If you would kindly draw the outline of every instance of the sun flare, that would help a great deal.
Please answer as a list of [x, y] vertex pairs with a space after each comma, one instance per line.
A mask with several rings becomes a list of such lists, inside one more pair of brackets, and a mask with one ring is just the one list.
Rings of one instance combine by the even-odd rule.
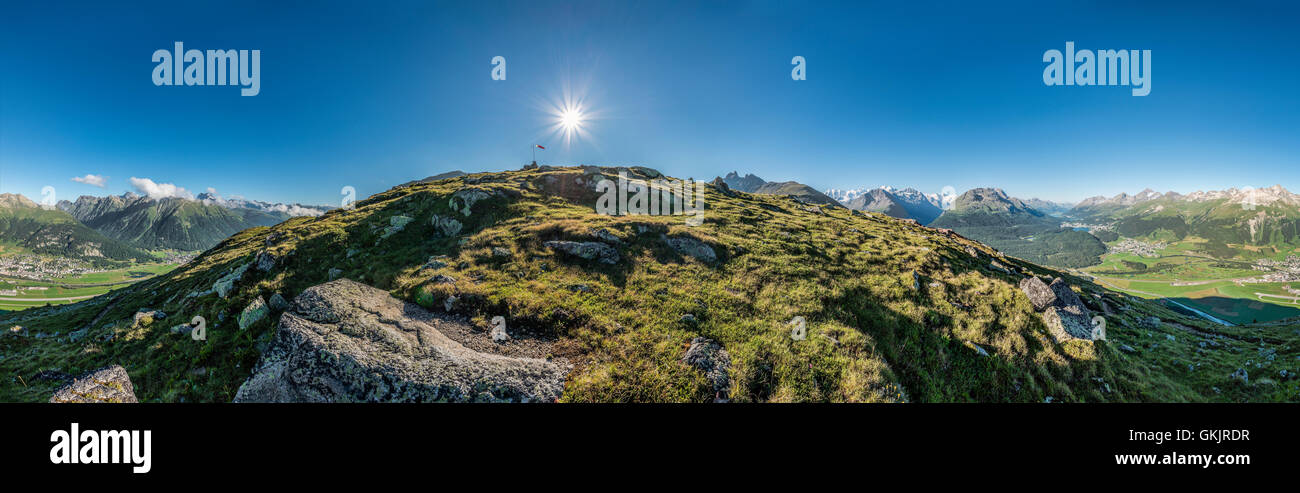
[[560, 116], [560, 124], [567, 132], [571, 132], [581, 127], [583, 120], [583, 116], [581, 110], [575, 107], [573, 108], [569, 108], [563, 111]]

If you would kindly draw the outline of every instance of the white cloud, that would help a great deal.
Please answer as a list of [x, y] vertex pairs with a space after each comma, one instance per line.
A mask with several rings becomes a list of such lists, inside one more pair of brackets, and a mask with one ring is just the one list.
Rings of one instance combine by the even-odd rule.
[[75, 177], [71, 178], [72, 181], [102, 188], [104, 188], [106, 183], [106, 179], [103, 175], [88, 174], [83, 177]]
[[193, 199], [193, 195], [186, 189], [170, 183], [157, 183], [150, 179], [131, 177], [129, 180], [132, 186], [140, 193], [155, 199], [174, 197], [180, 198]]

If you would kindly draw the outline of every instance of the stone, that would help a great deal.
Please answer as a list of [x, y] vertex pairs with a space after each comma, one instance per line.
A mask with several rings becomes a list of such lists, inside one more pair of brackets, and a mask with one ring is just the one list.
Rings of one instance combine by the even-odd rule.
[[681, 316], [680, 321], [684, 323], [690, 324], [694, 324], [697, 320], [693, 314], [688, 313]]
[[1057, 300], [1055, 293], [1051, 290], [1047, 284], [1037, 277], [1031, 276], [1020, 281], [1019, 286], [1022, 291], [1028, 296], [1036, 311], [1043, 311], [1049, 306], [1053, 305]]
[[702, 371], [711, 384], [712, 388], [717, 396], [724, 397], [729, 393], [731, 381], [729, 375], [730, 358], [723, 346], [710, 339], [702, 337], [695, 337], [691, 342], [681, 361]]
[[308, 288], [293, 300], [293, 309], [282, 314], [273, 340], [248, 379], [238, 390], [234, 402], [420, 402], [487, 401], [494, 402], [555, 401], [562, 396], [567, 369], [555, 363], [533, 358], [520, 358], [473, 351], [443, 334], [438, 328], [457, 323], [456, 333], [471, 333], [476, 330], [453, 318], [440, 317], [419, 306], [393, 298], [385, 291], [343, 279]]
[[254, 260], [257, 269], [264, 272], [268, 272], [275, 267], [279, 258], [275, 255], [266, 250], [262, 250], [257, 253]]
[[990, 269], [1001, 272], [1005, 274], [1011, 274], [1011, 271], [1007, 267], [995, 260], [989, 264]]
[[493, 257], [500, 258], [507, 258], [512, 257], [512, 253], [510, 249], [502, 247], [492, 247], [492, 253]]
[[674, 238], [664, 237], [664, 240], [671, 248], [679, 253], [693, 257], [701, 261], [708, 262], [713, 262], [717, 260], [716, 254], [712, 247], [699, 240], [692, 238]]
[[244, 330], [255, 323], [268, 316], [270, 311], [268, 307], [261, 296], [259, 296], [243, 309], [237, 320], [240, 330]]
[[1239, 368], [1229, 375], [1229, 378], [1234, 379], [1240, 380], [1244, 383], [1249, 383], [1249, 376], [1247, 370], [1243, 368]]
[[269, 298], [267, 303], [271, 310], [278, 312], [285, 311], [291, 307], [287, 300], [279, 293], [275, 293]]
[[429, 282], [432, 282], [436, 284], [454, 284], [457, 280], [453, 277], [448, 275], [442, 274], [438, 274], [430, 278]]
[[234, 283], [240, 280], [242, 276], [252, 264], [252, 261], [241, 265], [217, 280], [213, 285], [213, 291], [217, 293], [220, 298], [226, 298], [234, 288]]
[[1140, 324], [1143, 328], [1156, 329], [1160, 328], [1162, 322], [1160, 318], [1153, 316], [1149, 316], [1140, 320]]
[[403, 230], [408, 224], [414, 220], [412, 217], [401, 215], [396, 215], [389, 218], [389, 225], [385, 227], [379, 238], [384, 239], [394, 234]]
[[444, 237], [453, 237], [459, 234], [463, 226], [461, 222], [453, 218], [434, 214], [431, 219], [431, 224], [436, 230], [440, 234]]
[[591, 235], [598, 240], [616, 245], [620, 245], [623, 243], [621, 239], [604, 228], [592, 230]]
[[283, 241], [287, 237], [284, 233], [276, 231], [268, 234], [264, 240], [264, 245], [268, 247], [273, 246]]
[[1083, 303], [1070, 287], [1069, 285], [1059, 278], [1055, 278], [1049, 286], [1057, 300], [1056, 306], [1083, 306]]
[[453, 210], [461, 213], [465, 216], [472, 215], [471, 206], [480, 201], [490, 198], [491, 194], [479, 189], [464, 189], [454, 192], [449, 200], [449, 206]]
[[1049, 332], [1058, 343], [1062, 343], [1071, 339], [1076, 339], [1092, 340], [1092, 324], [1090, 318], [1069, 309], [1056, 306], [1050, 306], [1042, 313], [1042, 319], [1048, 328]]
[[54, 403], [134, 403], [138, 402], [129, 376], [124, 368], [118, 365], [112, 365], [95, 370], [75, 379], [70, 383], [56, 390], [49, 402]]
[[146, 310], [137, 311], [133, 317], [133, 326], [149, 325], [156, 320], [164, 319], [167, 315], [165, 313], [159, 310], [150, 310], [146, 309]]
[[620, 258], [618, 251], [614, 248], [604, 243], [598, 242], [550, 241], [546, 241], [544, 246], [570, 255], [589, 260], [596, 260], [602, 263], [611, 264], [616, 264]]

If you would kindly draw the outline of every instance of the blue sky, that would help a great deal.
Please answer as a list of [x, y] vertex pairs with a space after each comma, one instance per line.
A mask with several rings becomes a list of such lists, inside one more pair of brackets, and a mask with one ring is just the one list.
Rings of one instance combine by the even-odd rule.
[[[124, 7], [96, 4], [0, 5], [0, 190], [39, 199], [42, 186], [55, 185], [60, 199], [133, 190], [129, 177], [269, 201], [337, 204], [342, 186], [354, 186], [362, 197], [406, 181], [454, 169], [469, 171], [515, 169], [529, 160], [531, 144], [545, 144], [537, 159], [550, 164], [643, 164], [680, 177], [709, 178], [737, 169], [774, 181], [797, 180], [817, 187], [910, 186], [929, 192], [996, 185], [1016, 196], [1068, 200], [1151, 188], [1181, 191], [1279, 184], [1300, 190], [1300, 122], [1297, 8], [1281, 3], [1132, 5], [1128, 2], [1073, 2], [1055, 7], [1019, 2], [859, 3], [652, 2], [171, 2]], [[180, 41], [195, 49], [261, 49], [261, 93], [247, 98], [231, 87], [157, 87], [151, 81], [152, 53]], [[1063, 50], [1066, 40], [1087, 49], [1150, 49], [1153, 54], [1151, 95], [1136, 98], [1124, 87], [1047, 87], [1042, 82], [1044, 50]], [[567, 95], [582, 99], [588, 134], [567, 145], [549, 130], [555, 119], [546, 109]], [[491, 58], [507, 57], [507, 80], [491, 81]], [[791, 81], [791, 57], [807, 59], [807, 81]], [[104, 189], [70, 181], [87, 173], [107, 177]]]

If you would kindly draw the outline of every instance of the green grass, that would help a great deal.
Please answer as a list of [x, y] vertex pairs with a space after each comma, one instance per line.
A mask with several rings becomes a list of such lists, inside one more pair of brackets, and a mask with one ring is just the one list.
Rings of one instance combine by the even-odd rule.
[[[127, 368], [143, 401], [230, 401], [275, 332], [272, 318], [235, 331], [233, 319], [253, 298], [278, 292], [289, 298], [326, 280], [329, 268], [437, 311], [448, 294], [460, 298], [457, 310], [482, 326], [495, 315], [505, 316], [512, 330], [530, 329], [553, 341], [553, 356], [573, 363], [563, 399], [567, 402], [709, 402], [715, 396], [702, 374], [679, 361], [693, 336], [718, 340], [730, 354], [733, 402], [1042, 402], [1046, 397], [1065, 402], [1297, 400], [1296, 381], [1238, 385], [1227, 376], [1256, 350], [1255, 331], [1268, 331], [1268, 344], [1279, 352], [1271, 372], [1295, 365], [1296, 325], [1221, 329], [1154, 303], [1114, 293], [1080, 279], [1010, 258], [997, 259], [1012, 268], [1066, 277], [1096, 311], [1107, 310], [1108, 342], [1054, 343], [1013, 276], [989, 269], [991, 250], [982, 245], [875, 213], [860, 215], [841, 208], [813, 208], [779, 196], [739, 194], [731, 198], [709, 187], [704, 225], [688, 228], [681, 216], [604, 216], [593, 213], [594, 194], [580, 168], [475, 174], [471, 176], [388, 190], [356, 204], [358, 208], [241, 231], [183, 267], [81, 304], [0, 315], [0, 323], [61, 335], [89, 325], [88, 339], [74, 344], [58, 339], [0, 338], [0, 401], [44, 401], [54, 385], [29, 382], [33, 374], [53, 367], [73, 374], [114, 362]], [[622, 239], [620, 263], [609, 265], [565, 257], [542, 246], [548, 240], [589, 241], [592, 228], [603, 228]], [[269, 251], [285, 257], [270, 274], [250, 269], [229, 298], [185, 295], [209, 289], [217, 278], [253, 258], [273, 231], [286, 238]], [[713, 264], [680, 255], [661, 240], [661, 235], [695, 238], [710, 245], [719, 257]], [[465, 187], [501, 191], [501, 195], [474, 205], [469, 218], [451, 210], [448, 196]], [[168, 327], [197, 315], [208, 319], [207, 343], [168, 333]], [[440, 238], [429, 222], [433, 214], [454, 215], [466, 225], [459, 238]], [[1204, 355], [1187, 329], [1226, 336], [1225, 348]], [[163, 309], [169, 318], [137, 327], [130, 316], [141, 308]], [[786, 323], [796, 315], [807, 319], [808, 338], [792, 341]], [[381, 239], [390, 217], [401, 214], [415, 218], [403, 231]], [[1169, 322], [1158, 329], [1144, 329], [1138, 320], [1153, 315]], [[447, 266], [436, 270], [422, 267], [433, 255], [447, 255]], [[450, 285], [427, 282], [439, 272], [458, 280]], [[492, 255], [493, 247], [511, 251], [509, 259]], [[1141, 349], [1132, 354], [1118, 350], [1121, 343]], [[920, 290], [913, 290], [913, 271], [921, 276]], [[1196, 372], [1187, 372], [1186, 363], [1203, 363]]]

